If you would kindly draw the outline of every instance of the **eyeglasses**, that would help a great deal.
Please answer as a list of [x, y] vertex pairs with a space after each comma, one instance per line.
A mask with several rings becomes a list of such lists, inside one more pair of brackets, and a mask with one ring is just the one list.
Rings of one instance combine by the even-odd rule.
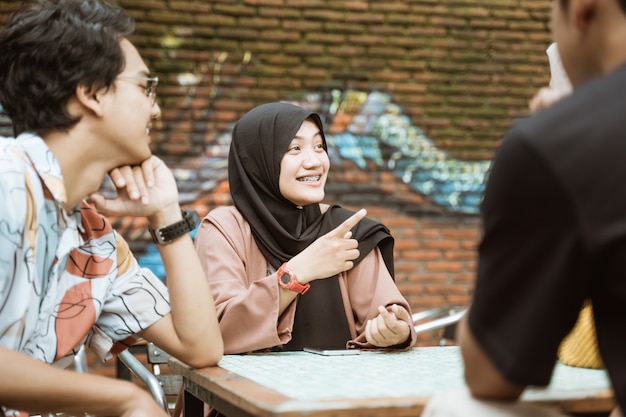
[[146, 81], [147, 85], [145, 87], [141, 86], [145, 89], [146, 96], [151, 100], [151, 106], [154, 106], [156, 99], [156, 89], [159, 81], [158, 77], [152, 77], [130, 76], [119, 76], [116, 78], [123, 80], [135, 80]]

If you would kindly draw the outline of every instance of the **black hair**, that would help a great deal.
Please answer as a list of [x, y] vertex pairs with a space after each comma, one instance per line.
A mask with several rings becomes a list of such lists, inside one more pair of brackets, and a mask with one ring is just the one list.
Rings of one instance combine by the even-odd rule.
[[52, 130], [65, 130], [77, 123], [81, 118], [69, 115], [66, 102], [74, 95], [77, 85], [81, 84], [97, 89], [111, 86], [116, 76], [124, 70], [125, 62], [120, 45], [121, 38], [126, 38], [134, 32], [134, 22], [116, 4], [103, 0], [35, 0], [27, 2], [11, 16], [7, 25], [0, 33], [0, 102], [12, 121], [15, 135], [28, 131], [43, 134]]

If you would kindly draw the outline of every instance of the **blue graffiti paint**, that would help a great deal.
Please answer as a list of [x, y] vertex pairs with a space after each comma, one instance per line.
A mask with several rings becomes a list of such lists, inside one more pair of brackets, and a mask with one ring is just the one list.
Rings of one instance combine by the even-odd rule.
[[337, 148], [341, 158], [350, 160], [362, 169], [366, 169], [368, 159], [378, 167], [392, 171], [398, 179], [407, 184], [412, 189], [451, 211], [466, 213], [478, 213], [486, 176], [490, 165], [490, 161], [469, 161], [456, 159], [438, 148], [419, 127], [413, 125], [408, 117], [402, 113], [401, 108], [392, 102], [389, 95], [378, 92], [372, 92], [367, 97], [360, 109], [354, 114], [344, 133], [327, 136], [330, 145]]

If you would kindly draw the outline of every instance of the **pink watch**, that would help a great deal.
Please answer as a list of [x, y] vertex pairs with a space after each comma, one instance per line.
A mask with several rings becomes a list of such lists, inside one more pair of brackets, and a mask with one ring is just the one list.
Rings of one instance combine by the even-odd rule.
[[309, 290], [310, 286], [308, 283], [303, 285], [298, 282], [294, 273], [287, 268], [286, 263], [283, 263], [280, 267], [277, 272], [277, 279], [278, 283], [281, 287], [290, 291], [296, 292], [300, 294], [304, 294]]

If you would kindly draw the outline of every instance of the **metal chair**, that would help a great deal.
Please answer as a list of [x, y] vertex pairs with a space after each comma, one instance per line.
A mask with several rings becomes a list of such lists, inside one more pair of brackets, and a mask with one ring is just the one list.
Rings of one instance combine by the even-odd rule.
[[87, 373], [88, 371], [88, 367], [85, 350], [84, 351], [84, 346], [81, 346], [79, 350], [75, 356], [74, 357], [73, 365], [76, 372]]
[[412, 314], [413, 323], [416, 333], [418, 334], [440, 329], [445, 329], [438, 343], [440, 346], [444, 346], [450, 341], [454, 341], [454, 335], [456, 326], [458, 322], [464, 315], [467, 312], [468, 308], [464, 306], [436, 308]]
[[[154, 373], [149, 370], [131, 351], [127, 349], [118, 354], [118, 360], [122, 363], [143, 383], [144, 383], [157, 403], [169, 413], [171, 413], [170, 405], [168, 402], [162, 381], [158, 378], [159, 371]], [[145, 345], [148, 350], [148, 362], [152, 364], [150, 352], [153, 352], [152, 358], [159, 358], [153, 360], [158, 370], [159, 364], [166, 363], [169, 356], [150, 342]], [[88, 368], [84, 346], [82, 346], [74, 358], [74, 370], [78, 372], [88, 373]], [[177, 387], [174, 394], [178, 394]], [[155, 357], [154, 352], [158, 352]], [[168, 385], [172, 386], [171, 381]]]
[[[170, 413], [174, 410], [175, 400], [178, 395], [182, 383], [182, 379], [179, 375], [163, 374], [161, 368], [162, 365], [166, 365], [171, 356], [151, 342], [148, 342], [144, 345], [147, 353], [147, 364], [151, 366], [152, 372], [128, 349], [122, 352], [118, 356], [118, 360], [124, 364], [140, 381], [144, 383], [154, 398], [164, 409]], [[169, 396], [173, 401], [168, 400]]]

